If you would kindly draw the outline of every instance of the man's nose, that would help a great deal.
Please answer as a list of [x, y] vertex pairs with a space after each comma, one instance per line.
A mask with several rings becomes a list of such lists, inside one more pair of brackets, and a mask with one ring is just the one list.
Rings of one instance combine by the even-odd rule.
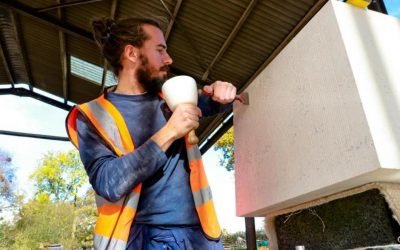
[[173, 63], [173, 61], [169, 54], [167, 53], [166, 52], [164, 60], [164, 64], [169, 65]]

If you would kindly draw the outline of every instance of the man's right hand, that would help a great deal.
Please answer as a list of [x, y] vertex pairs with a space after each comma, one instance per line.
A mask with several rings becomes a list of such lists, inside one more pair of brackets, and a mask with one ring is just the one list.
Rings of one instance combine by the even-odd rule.
[[189, 133], [192, 129], [196, 129], [199, 125], [199, 117], [201, 117], [201, 111], [196, 105], [190, 104], [179, 104], [176, 108], [172, 115], [164, 127], [160, 129], [157, 133], [152, 136], [152, 139], [160, 146], [163, 151], [166, 151], [171, 144], [176, 140], [184, 136]]
[[166, 125], [174, 134], [175, 140], [180, 138], [186, 135], [190, 130], [195, 129], [199, 126], [199, 117], [201, 117], [201, 110], [196, 106], [192, 104], [179, 104], [176, 108]]

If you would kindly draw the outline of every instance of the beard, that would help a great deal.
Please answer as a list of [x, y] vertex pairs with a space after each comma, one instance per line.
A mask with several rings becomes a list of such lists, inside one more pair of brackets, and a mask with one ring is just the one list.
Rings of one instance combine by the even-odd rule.
[[154, 95], [158, 94], [161, 90], [162, 84], [166, 81], [167, 77], [167, 76], [164, 77], [152, 76], [152, 73], [156, 73], [160, 71], [166, 71], [168, 76], [168, 66], [164, 66], [159, 69], [158, 70], [154, 67], [149, 66], [148, 59], [145, 55], [141, 54], [140, 53], [139, 57], [141, 64], [137, 71], [137, 78], [138, 80], [146, 91], [147, 92], [153, 95]]

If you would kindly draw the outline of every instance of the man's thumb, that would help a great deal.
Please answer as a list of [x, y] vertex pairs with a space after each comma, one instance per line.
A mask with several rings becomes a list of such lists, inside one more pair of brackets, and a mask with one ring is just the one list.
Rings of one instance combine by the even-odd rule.
[[209, 85], [207, 85], [203, 87], [203, 93], [201, 94], [211, 96], [213, 95], [213, 87]]

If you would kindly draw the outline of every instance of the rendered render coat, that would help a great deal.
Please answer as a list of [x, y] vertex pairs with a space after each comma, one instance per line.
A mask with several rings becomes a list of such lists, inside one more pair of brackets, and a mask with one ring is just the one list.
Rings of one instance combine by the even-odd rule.
[[375, 12], [357, 8], [338, 1], [329, 1], [252, 83], [245, 91], [249, 93], [250, 106], [234, 105], [236, 193], [237, 215], [242, 216], [264, 216], [282, 209], [374, 181], [400, 182], [400, 20]]

